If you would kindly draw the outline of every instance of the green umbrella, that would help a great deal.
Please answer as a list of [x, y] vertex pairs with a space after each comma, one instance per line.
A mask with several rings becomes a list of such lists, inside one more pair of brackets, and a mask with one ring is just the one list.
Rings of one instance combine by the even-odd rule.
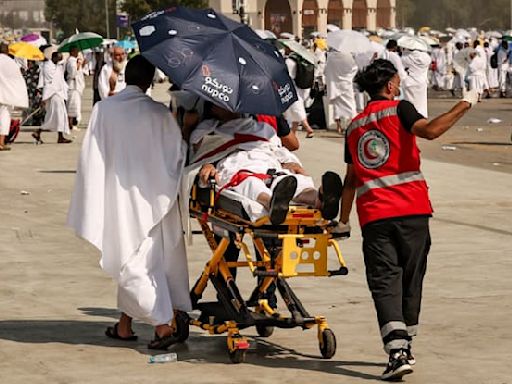
[[58, 48], [58, 52], [69, 52], [70, 48], [75, 46], [82, 51], [87, 49], [91, 49], [101, 45], [103, 39], [101, 35], [91, 32], [82, 32], [73, 35], [62, 41]]
[[315, 57], [313, 53], [311, 51], [304, 47], [300, 44], [293, 40], [283, 39], [279, 39], [281, 40], [278, 40], [281, 44], [287, 47], [305, 60], [311, 63], [311, 64], [315, 64]]
[[503, 37], [502, 35], [502, 40], [510, 42], [511, 40], [512, 42], [512, 36], [508, 35], [504, 35]]

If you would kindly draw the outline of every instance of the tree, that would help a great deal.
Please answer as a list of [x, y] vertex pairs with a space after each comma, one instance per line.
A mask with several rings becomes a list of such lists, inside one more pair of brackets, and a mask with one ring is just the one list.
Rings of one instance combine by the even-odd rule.
[[[117, 0], [46, 0], [45, 15], [46, 19], [52, 22], [52, 24], [63, 31], [63, 37], [67, 37], [75, 33], [75, 30], [95, 32], [105, 37], [115, 35], [116, 25], [115, 4]], [[107, 35], [106, 22], [105, 4], [107, 5], [109, 16], [109, 32]]]
[[208, 5], [208, 1], [204, 0], [132, 0], [125, 0], [122, 9], [124, 12], [128, 13], [131, 21], [135, 21], [150, 12], [167, 8], [179, 5], [196, 8], [206, 8]]

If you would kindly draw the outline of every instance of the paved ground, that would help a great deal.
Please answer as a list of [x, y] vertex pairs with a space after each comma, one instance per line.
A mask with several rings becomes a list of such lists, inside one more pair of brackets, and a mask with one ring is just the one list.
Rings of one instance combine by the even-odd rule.
[[[151, 352], [144, 348], [152, 333], [149, 327], [137, 323], [135, 328], [140, 337], [138, 342], [124, 344], [107, 339], [102, 331], [115, 320], [115, 286], [97, 265], [99, 256], [95, 249], [75, 237], [64, 225], [82, 130], [76, 142], [67, 146], [55, 144], [55, 134], [45, 133], [43, 146], [33, 146], [28, 133], [23, 132], [11, 153], [0, 153], [0, 243], [0, 383], [114, 383], [153, 382], [221, 383], [232, 382], [261, 383], [340, 383], [362, 383], [374, 381], [381, 372], [386, 358], [381, 349], [373, 306], [365, 282], [358, 229], [342, 247], [351, 271], [347, 277], [327, 279], [295, 279], [290, 282], [311, 313], [326, 315], [338, 338], [338, 351], [332, 360], [320, 360], [315, 331], [279, 330], [269, 339], [254, 338], [245, 365], [229, 365], [223, 336], [211, 337], [194, 330], [187, 344], [174, 348], [178, 355], [179, 363], [152, 365], [146, 363]], [[441, 142], [420, 143], [425, 156], [424, 167], [436, 213], [431, 226], [434, 244], [430, 255], [428, 275], [425, 282], [422, 325], [414, 347], [418, 361], [414, 374], [406, 378], [407, 383], [447, 383], [512, 384], [512, 336], [510, 329], [512, 314], [512, 227], [510, 123], [512, 119], [509, 101], [493, 100], [481, 105]], [[303, 140], [299, 155], [317, 180], [325, 168], [343, 172], [341, 141], [329, 132], [311, 140]], [[195, 280], [208, 256], [205, 241], [197, 235], [189, 253], [191, 279]], [[430, 110], [439, 111], [447, 108], [453, 101], [433, 100]], [[253, 285], [245, 272], [239, 279], [243, 292], [248, 292]], [[501, 117], [506, 123], [491, 126], [484, 122], [490, 117]], [[458, 147], [454, 152], [439, 149], [444, 143]], [[164, 88], [160, 87], [155, 94], [165, 99]], [[254, 330], [245, 330], [246, 335], [255, 336]], [[90, 97], [88, 93], [84, 104], [89, 105]]]

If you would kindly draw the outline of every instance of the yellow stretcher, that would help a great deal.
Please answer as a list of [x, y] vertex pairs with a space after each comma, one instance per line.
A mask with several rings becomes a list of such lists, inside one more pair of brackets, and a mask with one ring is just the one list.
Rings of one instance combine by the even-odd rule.
[[[201, 328], [212, 334], [227, 333], [227, 343], [230, 360], [234, 363], [243, 362], [249, 345], [248, 340], [240, 334], [240, 330], [255, 325], [258, 335], [268, 338], [273, 332], [274, 327], [287, 328], [300, 327], [307, 329], [317, 326], [320, 351], [323, 358], [330, 359], [336, 352], [336, 338], [324, 317], [310, 315], [287, 283], [287, 278], [305, 276], [331, 276], [346, 275], [348, 271], [337, 242], [330, 232], [336, 223], [323, 219], [319, 210], [303, 207], [290, 207], [286, 220], [282, 225], [272, 225], [266, 216], [252, 223], [240, 203], [222, 196], [216, 196], [214, 182], [207, 188], [199, 188], [196, 182], [192, 189], [189, 207], [191, 217], [197, 219], [213, 253], [191, 291], [193, 308], [200, 311], [199, 319], [190, 319], [190, 324]], [[251, 296], [247, 301], [242, 298], [233, 276], [240, 267], [247, 267], [257, 279], [257, 284]], [[217, 291], [218, 302], [200, 302], [209, 281]], [[340, 268], [333, 271], [328, 270], [327, 259], [329, 246], [333, 248], [339, 261]], [[287, 317], [276, 311], [276, 289], [291, 314]], [[255, 258], [244, 241], [250, 240], [256, 251]], [[245, 260], [238, 261], [238, 252], [243, 254]]]

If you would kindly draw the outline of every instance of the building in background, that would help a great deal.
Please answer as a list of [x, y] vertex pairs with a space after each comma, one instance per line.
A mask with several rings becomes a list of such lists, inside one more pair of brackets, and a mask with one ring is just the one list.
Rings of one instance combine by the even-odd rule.
[[255, 29], [269, 29], [278, 35], [283, 32], [288, 32], [300, 37], [306, 36], [315, 31], [326, 33], [328, 24], [332, 24], [345, 29], [365, 29], [373, 31], [379, 28], [394, 28], [396, 24], [396, 0], [244, 0], [209, 0], [210, 7], [211, 7], [239, 21], [240, 16], [237, 12], [238, 6], [243, 3], [247, 20]]
[[19, 35], [30, 31], [39, 32], [50, 42], [51, 24], [46, 21], [44, 13], [45, 7], [45, 0], [0, 0], [0, 38], [8, 39], [21, 37]]

